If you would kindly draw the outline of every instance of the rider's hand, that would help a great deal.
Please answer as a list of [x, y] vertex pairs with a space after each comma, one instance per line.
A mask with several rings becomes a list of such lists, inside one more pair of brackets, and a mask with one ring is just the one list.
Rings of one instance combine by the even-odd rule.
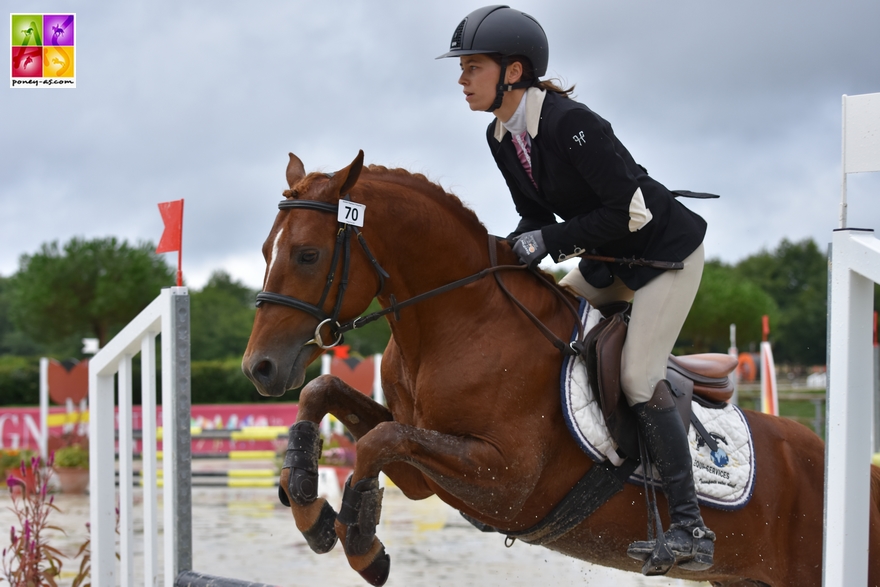
[[534, 231], [526, 232], [518, 236], [513, 246], [514, 251], [522, 262], [532, 268], [536, 267], [541, 260], [547, 255], [547, 251], [542, 234], [540, 229]]

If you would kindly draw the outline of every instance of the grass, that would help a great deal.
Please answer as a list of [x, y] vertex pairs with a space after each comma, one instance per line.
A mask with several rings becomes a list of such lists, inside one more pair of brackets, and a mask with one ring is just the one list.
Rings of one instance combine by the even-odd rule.
[[[825, 389], [792, 388], [792, 389], [779, 389], [779, 416], [794, 420], [806, 426], [818, 434], [824, 441], [826, 404], [825, 399]], [[761, 411], [760, 392], [759, 386], [753, 385], [742, 385], [739, 390], [739, 399], [738, 404], [741, 408]], [[819, 413], [817, 422], [817, 401]]]

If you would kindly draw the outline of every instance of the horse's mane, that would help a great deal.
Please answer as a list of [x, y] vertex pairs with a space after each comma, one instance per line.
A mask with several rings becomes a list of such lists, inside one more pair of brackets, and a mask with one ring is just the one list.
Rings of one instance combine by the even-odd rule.
[[389, 168], [379, 165], [372, 164], [364, 166], [361, 177], [361, 181], [377, 180], [397, 184], [414, 190], [436, 201], [458, 217], [466, 225], [486, 231], [485, 227], [479, 219], [475, 212], [468, 207], [455, 195], [446, 191], [439, 185], [428, 179], [425, 175], [398, 168]]

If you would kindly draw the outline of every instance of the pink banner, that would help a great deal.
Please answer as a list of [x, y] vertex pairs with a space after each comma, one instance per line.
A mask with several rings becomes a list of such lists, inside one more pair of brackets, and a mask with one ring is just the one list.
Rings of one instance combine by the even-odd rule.
[[[296, 421], [297, 407], [295, 403], [261, 404], [203, 404], [193, 405], [191, 411], [193, 428], [201, 428], [204, 438], [197, 434], [193, 438], [193, 453], [216, 452], [227, 452], [231, 450], [275, 450], [277, 442], [273, 440], [233, 440], [216, 431], [225, 431], [229, 432], [247, 427], [288, 427]], [[41, 433], [40, 426], [39, 407], [27, 408], [0, 408], [0, 448], [16, 448], [38, 450]], [[50, 436], [61, 435], [62, 425], [52, 426], [53, 416], [66, 414], [65, 407], [51, 407], [50, 412]], [[133, 411], [133, 430], [140, 430], [142, 426], [141, 406], [134, 406]], [[160, 406], [157, 410], [157, 423], [161, 426], [162, 411]]]
[[[40, 424], [39, 408], [5, 408], [0, 408], [0, 448], [13, 449], [19, 448], [37, 450], [41, 433]], [[50, 414], [63, 414], [66, 410], [62, 407], [50, 408]]]

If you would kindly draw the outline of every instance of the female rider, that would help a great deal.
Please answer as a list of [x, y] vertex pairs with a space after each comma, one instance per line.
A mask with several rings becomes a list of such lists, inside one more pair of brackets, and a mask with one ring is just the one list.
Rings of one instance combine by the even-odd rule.
[[471, 12], [456, 28], [449, 51], [440, 57], [459, 57], [462, 71], [459, 81], [471, 110], [492, 112], [495, 117], [486, 130], [490, 150], [508, 186], [521, 220], [509, 238], [522, 262], [534, 266], [548, 253], [556, 262], [585, 252], [613, 257], [683, 262], [683, 270], [668, 270], [584, 260], [559, 282], [598, 307], [617, 301], [632, 301], [632, 313], [622, 354], [621, 387], [639, 423], [640, 432], [659, 471], [669, 506], [671, 524], [661, 540], [634, 542], [627, 554], [645, 562], [643, 574], [664, 574], [675, 564], [690, 570], [704, 570], [712, 566], [715, 535], [704, 525], [696, 497], [687, 433], [674, 406], [670, 387], [665, 378], [668, 358], [695, 297], [703, 271], [705, 220], [678, 202], [671, 191], [649, 176], [613, 133], [609, 123], [570, 96], [571, 91], [538, 79], [546, 73], [549, 53], [546, 34], [533, 17], [505, 6], [488, 6]]

